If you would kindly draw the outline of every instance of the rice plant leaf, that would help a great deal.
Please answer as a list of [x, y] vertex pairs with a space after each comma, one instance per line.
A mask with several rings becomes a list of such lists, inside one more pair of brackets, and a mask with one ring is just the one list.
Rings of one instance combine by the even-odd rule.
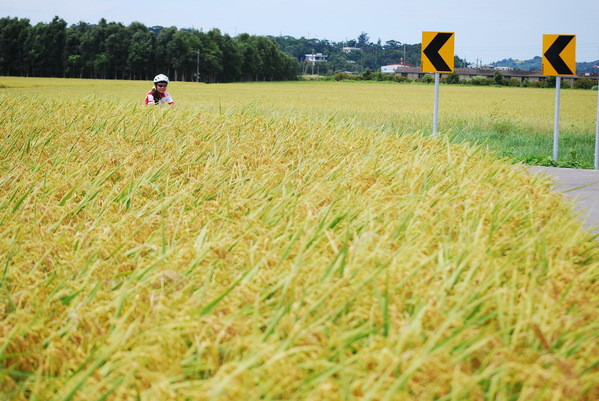
[[230, 286], [223, 292], [213, 300], [200, 310], [200, 311], [196, 313], [200, 316], [205, 316], [223, 299], [232, 291], [237, 287], [237, 286], [245, 277], [252, 269], [246, 269], [246, 271], [244, 272], [235, 280], [231, 286]]

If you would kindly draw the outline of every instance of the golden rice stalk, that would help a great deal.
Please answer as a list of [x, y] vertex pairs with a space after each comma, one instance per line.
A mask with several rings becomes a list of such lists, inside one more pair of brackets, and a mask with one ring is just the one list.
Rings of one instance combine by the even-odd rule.
[[32, 95], [1, 102], [0, 182], [0, 398], [15, 400], [299, 399], [316, 400], [367, 399], [371, 400], [598, 399], [599, 255], [596, 240], [577, 223], [570, 205], [552, 191], [547, 181], [474, 148], [416, 135], [391, 135], [336, 121], [324, 122], [250, 112], [213, 112], [185, 107], [172, 110], [101, 102], [96, 98], [44, 99]]

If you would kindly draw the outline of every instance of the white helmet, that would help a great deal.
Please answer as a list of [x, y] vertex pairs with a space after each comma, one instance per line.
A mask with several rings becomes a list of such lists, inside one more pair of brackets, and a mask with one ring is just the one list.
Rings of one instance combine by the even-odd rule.
[[153, 82], [156, 83], [160, 82], [164, 82], [168, 83], [169, 82], [169, 78], [165, 75], [164, 74], [160, 74], [156, 76], [155, 75]]

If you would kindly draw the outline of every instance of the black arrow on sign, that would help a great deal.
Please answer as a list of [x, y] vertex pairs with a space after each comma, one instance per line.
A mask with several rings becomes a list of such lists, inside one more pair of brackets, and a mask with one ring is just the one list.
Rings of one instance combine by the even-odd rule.
[[437, 71], [451, 71], [451, 69], [439, 53], [439, 51], [451, 37], [454, 33], [449, 33], [439, 32], [428, 45], [423, 52]]
[[573, 73], [563, 60], [560, 55], [567, 45], [571, 42], [575, 35], [561, 35], [557, 37], [557, 38], [549, 48], [544, 54], [547, 60], [553, 67], [558, 74], [563, 75], [573, 75]]

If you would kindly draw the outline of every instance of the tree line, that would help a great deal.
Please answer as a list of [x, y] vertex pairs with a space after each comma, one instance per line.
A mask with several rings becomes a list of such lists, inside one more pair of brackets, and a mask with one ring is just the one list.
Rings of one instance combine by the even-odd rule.
[[270, 37], [241, 34], [233, 38], [215, 29], [205, 32], [194, 29], [179, 29], [175, 27], [147, 26], [136, 21], [127, 26], [102, 19], [96, 24], [81, 22], [68, 26], [64, 20], [57, 16], [50, 22], [31, 25], [29, 19], [0, 17], [0, 75], [47, 77], [66, 77], [112, 79], [137, 79], [148, 80], [158, 73], [163, 73], [177, 81], [231, 82], [236, 81], [271, 81], [296, 79], [299, 62], [281, 50], [279, 45]]
[[[149, 79], [160, 72], [168, 75], [172, 80], [216, 82], [293, 80], [301, 74], [335, 75], [340, 72], [360, 74], [367, 70], [378, 71], [382, 65], [401, 62], [411, 65], [420, 65], [421, 44], [404, 44], [394, 40], [371, 42], [367, 33], [363, 32], [356, 38], [340, 42], [284, 36], [256, 36], [245, 33], [232, 38], [216, 29], [206, 32], [185, 28], [154, 26], [148, 27], [137, 21], [127, 26], [102, 19], [96, 24], [81, 22], [68, 26], [64, 20], [57, 16], [50, 22], [31, 25], [29, 19], [5, 17], [0, 20], [0, 75], [118, 79]], [[313, 64], [305, 62], [305, 55], [312, 53], [322, 53], [328, 56], [327, 61]], [[456, 56], [456, 65], [465, 65], [466, 61]]]
[[[362, 32], [357, 38], [339, 42], [332, 42], [328, 40], [310, 39], [302, 37], [298, 39], [288, 36], [281, 36], [273, 38], [280, 45], [282, 50], [299, 60], [303, 73], [312, 74], [314, 69], [314, 73], [320, 75], [333, 75], [341, 73], [363, 74], [366, 70], [375, 71], [380, 70], [381, 66], [402, 62], [408, 65], [419, 66], [421, 55], [421, 44], [408, 44], [393, 40], [389, 40], [384, 43], [379, 39], [375, 42], [371, 42], [367, 33]], [[305, 63], [305, 54], [320, 53], [327, 55], [327, 62]], [[465, 66], [468, 62], [456, 56], [455, 61], [455, 66]]]

